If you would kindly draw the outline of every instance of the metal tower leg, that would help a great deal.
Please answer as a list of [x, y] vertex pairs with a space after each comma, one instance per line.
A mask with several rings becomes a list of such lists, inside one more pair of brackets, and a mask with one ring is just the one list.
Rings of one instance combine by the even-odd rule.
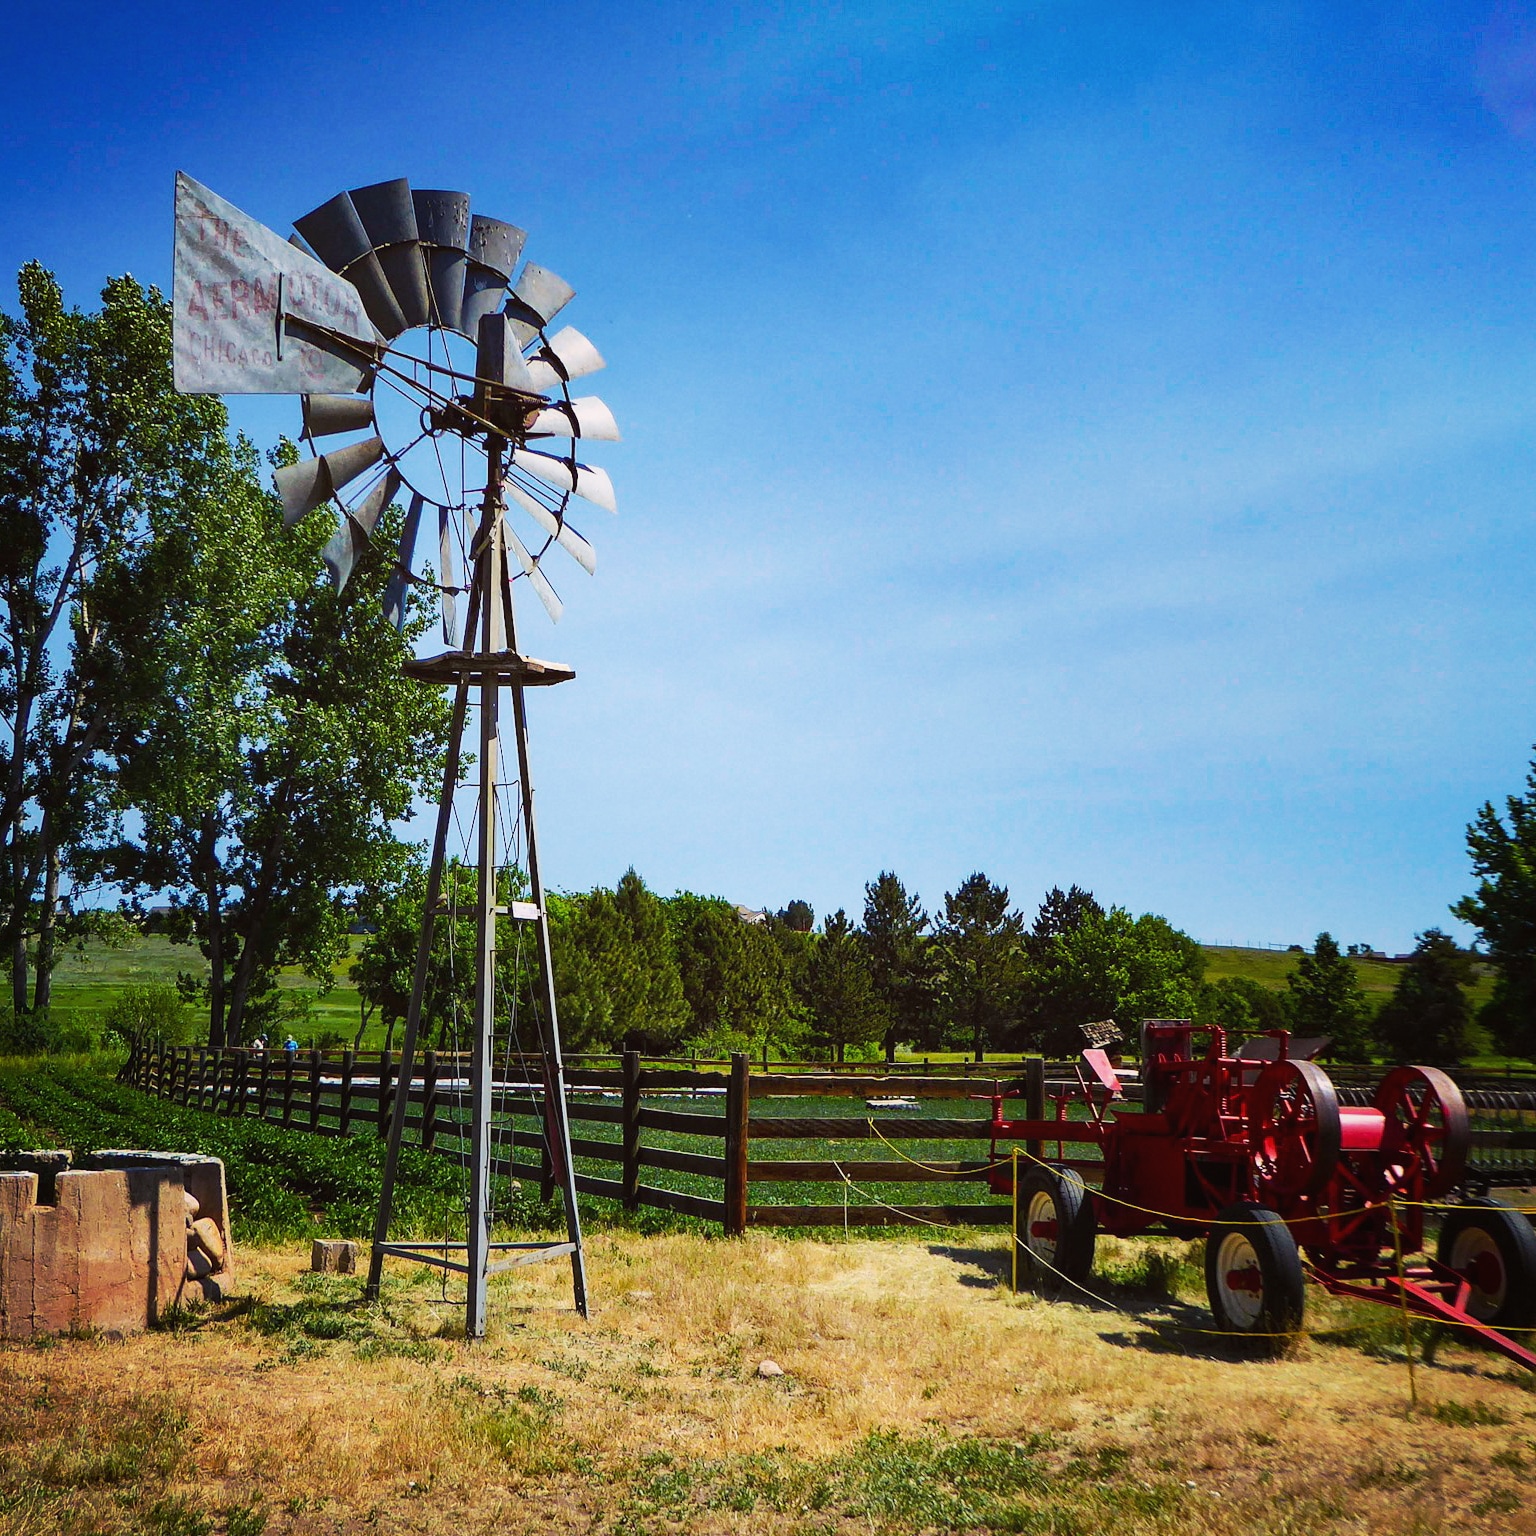
[[443, 872], [455, 788], [458, 777], [468, 697], [468, 681], [461, 681], [456, 688], [442, 793], [439, 804], [427, 884], [422, 923], [405, 1026], [398, 1083], [391, 1116], [379, 1207], [377, 1212], [365, 1296], [370, 1301], [377, 1301], [392, 1211], [393, 1196], [414, 1068], [415, 1054]]

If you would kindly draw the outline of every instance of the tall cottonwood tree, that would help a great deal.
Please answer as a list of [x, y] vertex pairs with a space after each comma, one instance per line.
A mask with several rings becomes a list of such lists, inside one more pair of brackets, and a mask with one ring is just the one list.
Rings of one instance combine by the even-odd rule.
[[[387, 562], [370, 552], [340, 595], [325, 581], [317, 550], [331, 530], [319, 516], [286, 531], [274, 498], [255, 481], [248, 448], [236, 448], [241, 489], [228, 502], [159, 531], [164, 535], [123, 556], [110, 576], [121, 631], [112, 636], [105, 602], [102, 622], [139, 705], [111, 744], [117, 806], [133, 815], [107, 862], [115, 878], [143, 890], [170, 889], [209, 961], [210, 1042], [238, 1041], [254, 1030], [276, 966], [294, 963], [323, 978], [345, 952], [350, 898], [387, 881], [403, 855], [393, 829], [419, 796], [436, 790], [447, 709], [437, 692], [405, 678], [399, 669], [408, 645], [379, 611]], [[156, 611], [146, 615], [133, 594], [156, 593]]]
[[[33, 262], [18, 274], [19, 314], [0, 316], [0, 709], [6, 730], [0, 753], [0, 938], [10, 963], [12, 1007], [47, 1007], [61, 882], [82, 838], [100, 830], [99, 752], [103, 739], [133, 700], [100, 685], [99, 653], [105, 641], [93, 587], [101, 567], [148, 537], [153, 523], [184, 502], [206, 496], [219, 481], [229, 452], [220, 402], [175, 393], [169, 371], [169, 310], [161, 295], [126, 276], [107, 282], [98, 311], [86, 314], [68, 305], [54, 276]], [[29, 939], [36, 937], [36, 986], [29, 998]]]

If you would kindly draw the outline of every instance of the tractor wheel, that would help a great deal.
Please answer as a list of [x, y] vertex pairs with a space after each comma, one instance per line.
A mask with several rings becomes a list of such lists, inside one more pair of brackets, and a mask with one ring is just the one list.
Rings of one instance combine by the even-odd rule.
[[1273, 1356], [1284, 1353], [1301, 1330], [1304, 1306], [1304, 1274], [1297, 1244], [1289, 1228], [1277, 1212], [1253, 1202], [1238, 1202], [1224, 1209], [1211, 1228], [1206, 1243], [1206, 1278], [1209, 1303], [1219, 1330], [1248, 1339], [1255, 1353]]
[[1480, 1322], [1500, 1330], [1528, 1328], [1536, 1324], [1536, 1232], [1523, 1214], [1492, 1199], [1468, 1199], [1464, 1206], [1449, 1211], [1442, 1227], [1436, 1255], [1442, 1264], [1464, 1276], [1472, 1287], [1466, 1310]]
[[1086, 1282], [1092, 1270], [1096, 1235], [1096, 1221], [1093, 1203], [1080, 1176], [1074, 1170], [1035, 1165], [1018, 1183], [1018, 1243], [1032, 1281], [1043, 1293], [1054, 1297], [1072, 1285]]

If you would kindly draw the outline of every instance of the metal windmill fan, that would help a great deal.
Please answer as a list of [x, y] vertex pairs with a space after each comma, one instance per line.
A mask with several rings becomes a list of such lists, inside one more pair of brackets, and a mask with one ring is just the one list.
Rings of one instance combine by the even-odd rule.
[[[433, 585], [440, 592], [447, 654], [403, 663], [407, 676], [455, 687], [452, 720], [397, 1086], [379, 1085], [394, 1100], [368, 1287], [377, 1296], [383, 1259], [393, 1254], [465, 1275], [468, 1335], [484, 1335], [487, 1278], [499, 1270], [556, 1254], [571, 1255], [577, 1308], [587, 1312], [583, 1250], [570, 1143], [549, 931], [533, 816], [524, 689], [567, 681], [572, 670], [518, 652], [511, 581], [525, 578], [554, 620], [562, 606], [540, 563], [557, 544], [590, 573], [596, 566], [591, 545], [566, 519], [573, 496], [615, 510], [607, 474], [576, 457], [581, 440], [618, 440], [614, 418], [600, 400], [572, 396], [570, 384], [604, 366], [595, 346], [571, 327], [549, 332], [574, 290], [546, 268], [525, 262], [513, 283], [525, 236], [510, 224], [475, 214], [463, 192], [413, 191], [403, 178], [339, 194], [297, 221], [298, 234], [286, 241], [192, 179], [177, 174], [174, 331], [176, 387], [192, 393], [298, 393], [310, 456], [276, 471], [286, 524], [332, 503], [339, 522], [322, 555], [338, 588], [344, 586], [398, 493], [411, 497], [384, 602], [386, 615], [403, 627], [411, 585]], [[395, 1176], [413, 1085], [415, 1054], [472, 687], [478, 703], [476, 858], [478, 866], [473, 1053], [468, 1070], [471, 1158], [466, 1242], [391, 1242], [389, 1234]], [[497, 919], [532, 925], [537, 939], [542, 1083], [515, 1086], [541, 1099], [544, 1144], [565, 1196], [567, 1242], [492, 1242], [492, 1117], [512, 1086], [494, 1079]], [[499, 846], [520, 839], [531, 899], [501, 905]], [[439, 563], [434, 581], [414, 571], [416, 544], [429, 507], [437, 518]], [[500, 780], [502, 690], [512, 694], [516, 780]], [[504, 516], [510, 501], [537, 530], [525, 542]], [[455, 607], [460, 593], [467, 597], [461, 631]]]
[[[277, 238], [188, 176], [177, 175], [177, 227], [198, 237], [178, 240], [178, 296], [185, 290], [190, 317], [234, 333], [177, 347], [177, 387], [195, 392], [301, 394], [303, 438], [313, 456], [278, 470], [275, 479], [289, 525], [329, 502], [338, 514], [338, 530], [322, 554], [338, 587], [344, 586], [389, 504], [403, 491], [411, 499], [384, 608], [396, 625], [404, 625], [408, 587], [434, 585], [441, 593], [445, 642], [458, 636], [456, 597], [468, 587], [463, 562], [486, 485], [485, 435], [498, 434], [508, 442], [501, 489], [533, 525], [525, 536], [507, 526], [507, 548], [553, 621], [564, 606], [541, 564], [557, 544], [591, 574], [596, 551], [568, 518], [573, 497], [615, 512], [614, 488], [606, 472], [577, 458], [577, 443], [620, 440], [612, 413], [597, 397], [574, 395], [570, 384], [605, 367], [597, 348], [573, 326], [551, 327], [575, 292], [560, 276], [530, 261], [517, 268], [526, 236], [514, 225], [471, 211], [467, 193], [412, 189], [404, 178], [340, 193], [294, 223], [299, 234], [277, 255], [276, 287], [248, 274], [255, 230], [273, 244]], [[414, 569], [422, 521], [437, 521], [437, 581], [430, 583]]]

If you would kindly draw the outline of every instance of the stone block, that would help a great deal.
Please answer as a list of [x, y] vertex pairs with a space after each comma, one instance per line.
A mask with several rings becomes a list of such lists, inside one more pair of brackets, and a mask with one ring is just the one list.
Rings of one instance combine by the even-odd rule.
[[315, 1239], [312, 1244], [311, 1268], [313, 1272], [348, 1274], [355, 1272], [359, 1244], [350, 1240], [337, 1240]]
[[16, 1338], [91, 1328], [118, 1335], [157, 1322], [170, 1307], [187, 1300], [227, 1295], [230, 1278], [227, 1230], [207, 1214], [196, 1219], [201, 1230], [193, 1236], [201, 1273], [188, 1277], [190, 1211], [184, 1174], [193, 1173], [199, 1181], [198, 1209], [217, 1210], [227, 1222], [222, 1165], [216, 1160], [157, 1154], [107, 1154], [105, 1167], [53, 1168], [52, 1201], [41, 1201], [38, 1170], [0, 1172], [0, 1336]]

